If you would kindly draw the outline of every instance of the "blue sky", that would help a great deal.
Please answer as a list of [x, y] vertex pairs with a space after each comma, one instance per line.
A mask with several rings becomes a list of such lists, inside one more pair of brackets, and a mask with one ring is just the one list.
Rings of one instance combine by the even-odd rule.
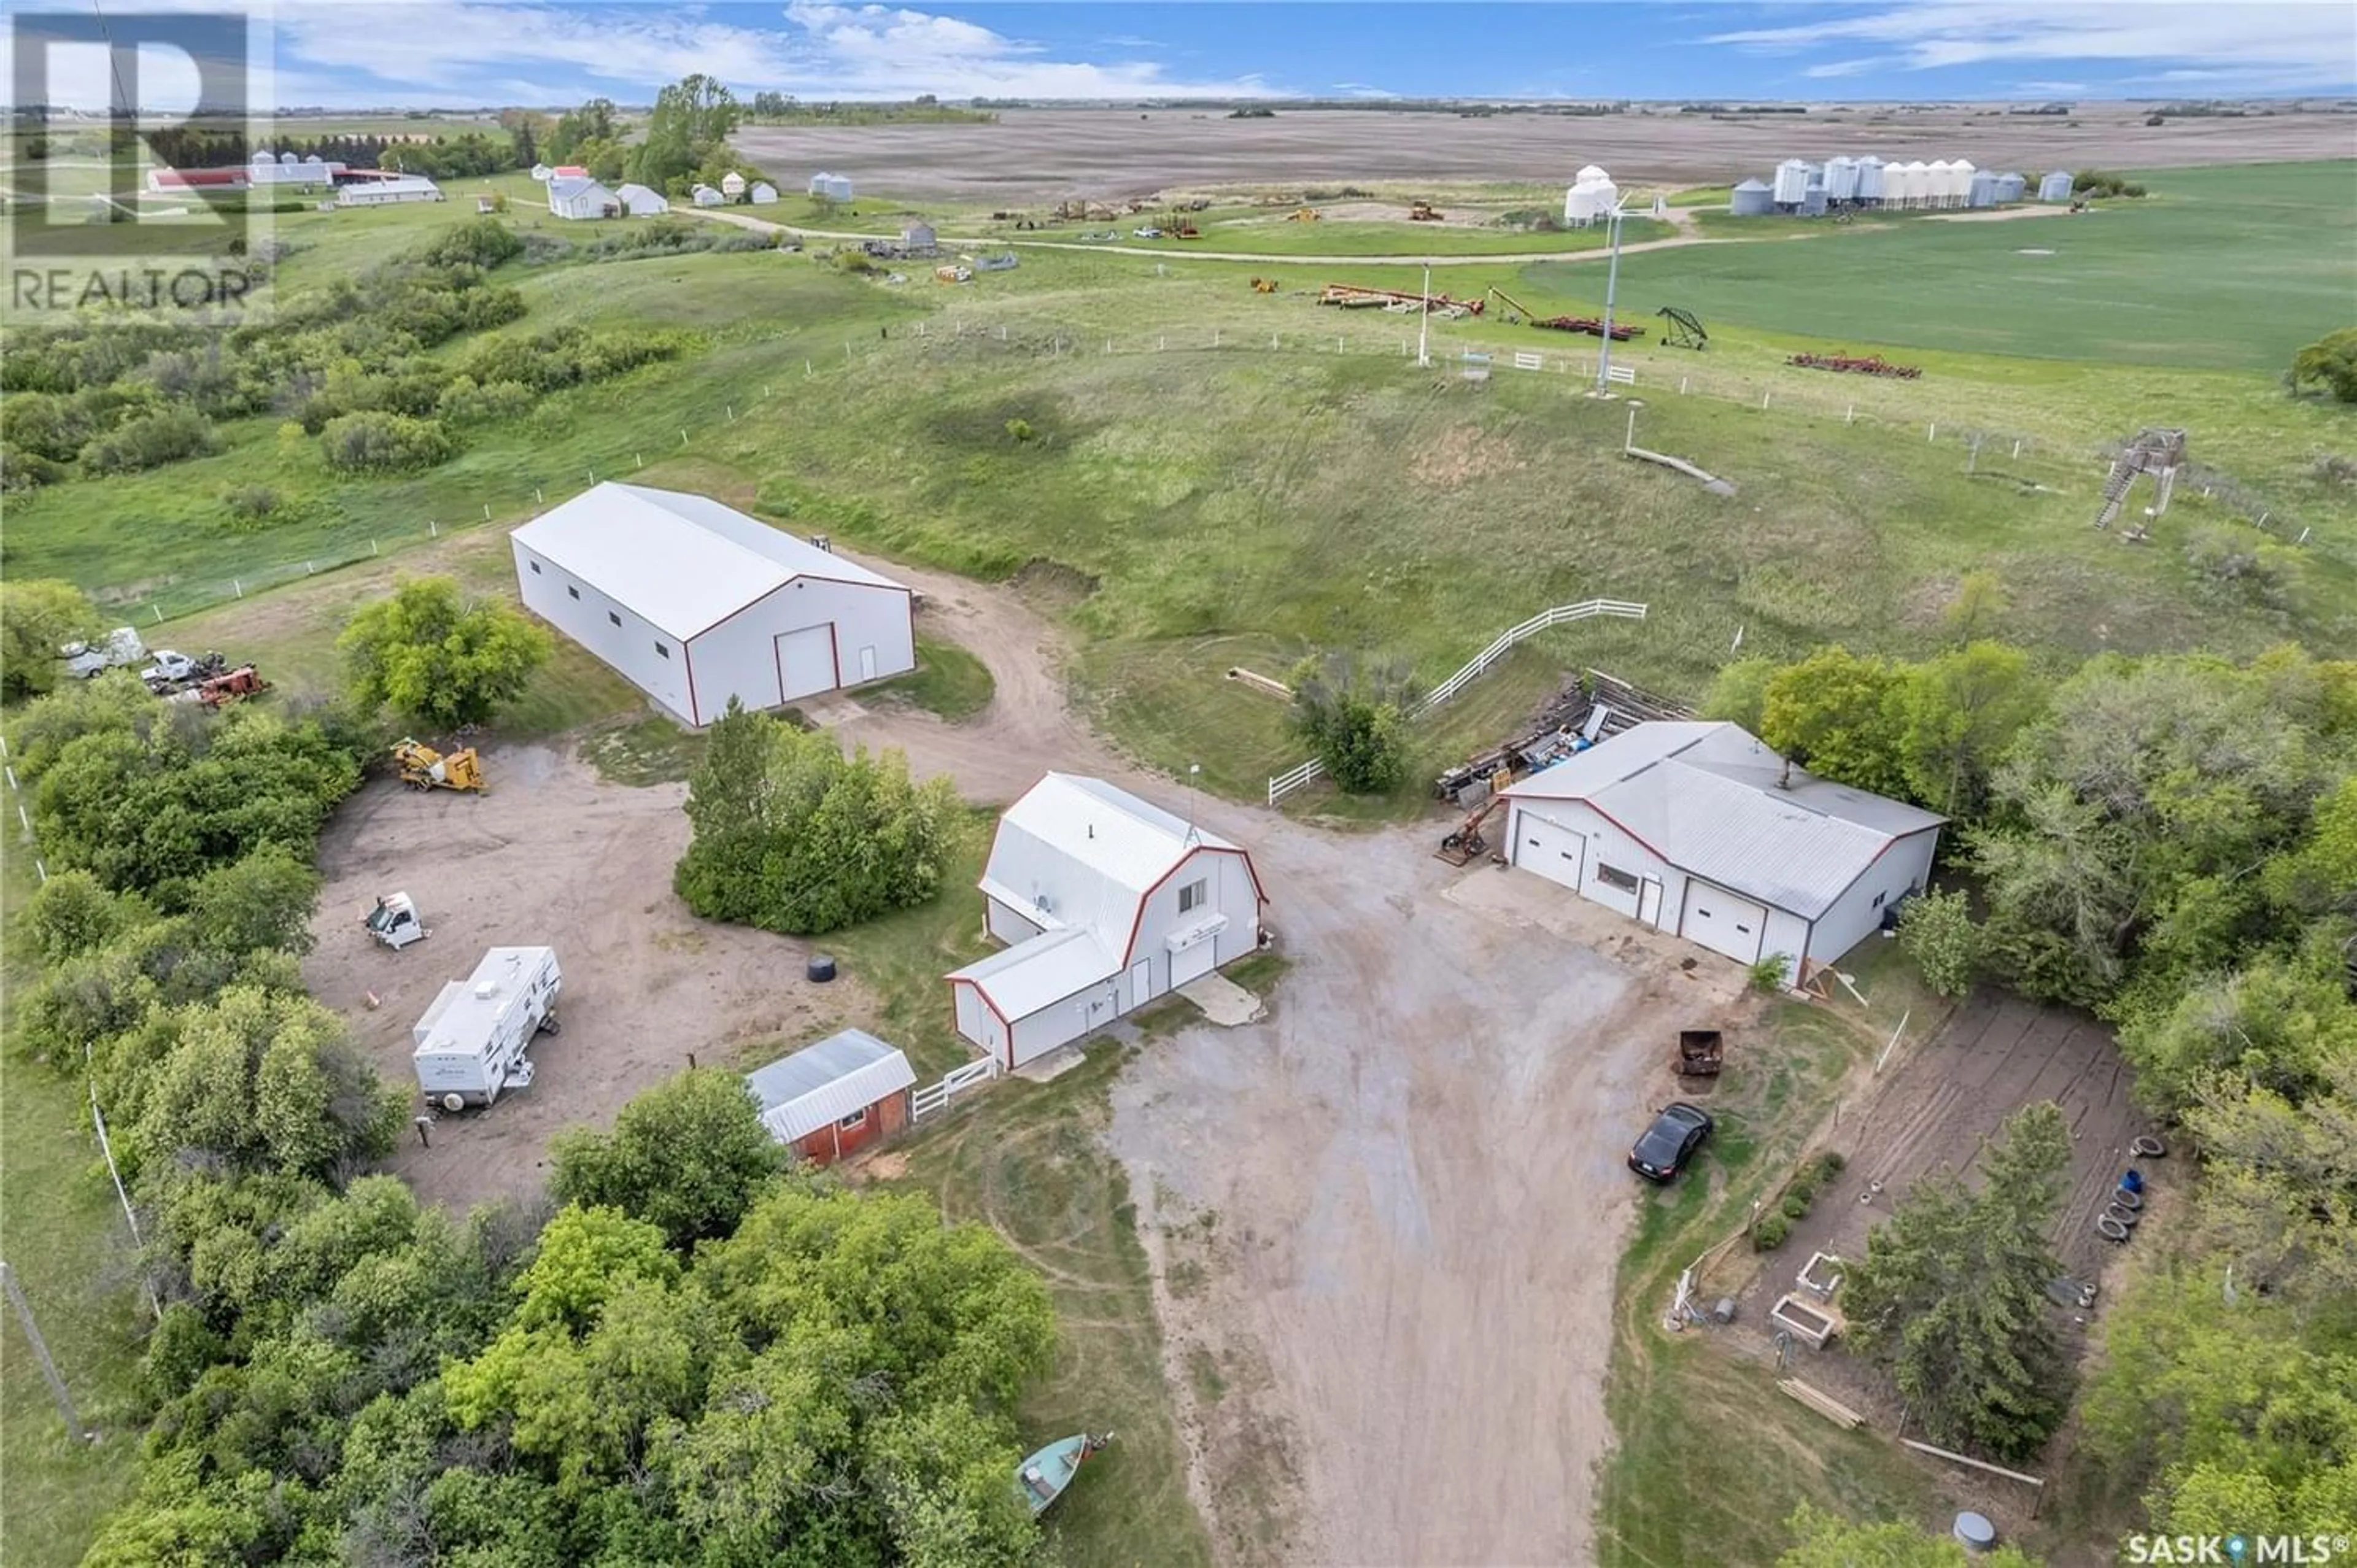
[[[1082, 98], [1193, 95], [1902, 99], [2209, 96], [2357, 91], [2357, 8], [2347, 0], [2287, 4], [2231, 0], [1885, 0], [1878, 4], [1103, 4], [779, 5], [492, 4], [476, 0], [276, 0], [275, 102], [343, 106], [572, 102], [596, 93], [642, 103], [661, 83], [697, 70], [716, 73], [744, 95], [767, 88], [811, 98]], [[103, 91], [100, 60], [59, 62], [60, 101]], [[221, 0], [142, 0], [134, 9], [213, 9]], [[11, 9], [81, 10], [89, 0], [30, 0]], [[171, 73], [159, 66], [147, 72], [159, 90]]]

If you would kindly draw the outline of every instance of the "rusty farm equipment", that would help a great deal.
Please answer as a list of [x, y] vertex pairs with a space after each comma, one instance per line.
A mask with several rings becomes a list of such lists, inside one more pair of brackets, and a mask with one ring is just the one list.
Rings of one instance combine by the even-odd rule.
[[1493, 793], [1489, 799], [1474, 809], [1458, 827], [1445, 835], [1436, 854], [1437, 858], [1461, 868], [1489, 852], [1490, 843], [1482, 830], [1489, 819], [1506, 805], [1506, 797]]
[[1315, 207], [1302, 206], [1287, 215], [1286, 220], [1293, 222], [1316, 222], [1321, 220], [1323, 214]]
[[1322, 287], [1318, 303], [1346, 308], [1377, 308], [1402, 313], [1424, 313], [1452, 317], [1482, 315], [1486, 302], [1480, 298], [1459, 300], [1444, 294], [1429, 295], [1331, 283]]
[[1902, 365], [1887, 360], [1878, 355], [1855, 356], [1834, 354], [1802, 353], [1790, 356], [1786, 363], [1793, 367], [1909, 380], [1919, 379], [1922, 373], [1920, 367]]
[[1250, 280], [1252, 290], [1257, 294], [1269, 295], [1278, 292], [1279, 285], [1276, 279], [1255, 276]]
[[[1602, 338], [1607, 334], [1601, 318], [1566, 316], [1544, 317], [1537, 313], [1492, 285], [1487, 293], [1496, 297], [1506, 309], [1507, 318], [1537, 328]], [[1644, 328], [1616, 320], [1609, 328], [1611, 340], [1621, 343], [1643, 336]]]
[[1445, 214], [1436, 210], [1428, 201], [1417, 200], [1411, 204], [1407, 216], [1408, 221], [1424, 222], [1439, 222], [1445, 220]]
[[1571, 679], [1534, 714], [1524, 731], [1514, 738], [1476, 755], [1438, 776], [1434, 786], [1435, 797], [1467, 808], [1493, 795], [1495, 790], [1573, 752], [1606, 741], [1642, 722], [1691, 720], [1695, 716], [1691, 708], [1644, 691], [1592, 668]]
[[256, 695], [270, 690], [272, 683], [261, 676], [253, 664], [247, 663], [200, 682], [192, 690], [196, 701], [206, 707], [218, 709], [234, 701]]

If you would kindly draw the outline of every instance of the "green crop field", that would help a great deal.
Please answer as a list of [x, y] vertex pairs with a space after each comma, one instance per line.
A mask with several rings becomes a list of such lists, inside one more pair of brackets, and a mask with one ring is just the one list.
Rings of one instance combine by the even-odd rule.
[[[1977, 353], [2277, 372], [2298, 347], [2357, 317], [2350, 277], [2357, 210], [2350, 199], [2357, 162], [2158, 171], [2136, 177], [2153, 190], [2146, 199], [2102, 201], [2094, 212], [1998, 220], [1926, 221], [1835, 230], [1804, 242], [1699, 247], [1629, 255], [1622, 263], [1623, 285], [1677, 301], [1703, 315], [1794, 336]], [[1738, 235], [1742, 224], [1730, 221], [1713, 232]]]

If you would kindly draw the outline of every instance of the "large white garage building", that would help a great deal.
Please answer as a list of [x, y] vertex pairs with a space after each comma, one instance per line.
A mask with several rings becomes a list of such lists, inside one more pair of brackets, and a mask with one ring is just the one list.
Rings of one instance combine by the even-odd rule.
[[1803, 980], [1878, 929], [1889, 907], [1927, 886], [1943, 818], [1915, 807], [1807, 775], [1738, 726], [1729, 723], [1654, 722], [1637, 725], [1505, 789], [1511, 863], [1628, 916], [1747, 964], [1783, 954], [1788, 983]]
[[910, 590], [882, 575], [705, 497], [607, 481], [513, 531], [511, 540], [521, 596], [526, 607], [637, 684], [666, 710], [695, 727], [719, 717], [733, 696], [753, 710], [774, 707], [823, 693], [908, 671], [915, 667]]

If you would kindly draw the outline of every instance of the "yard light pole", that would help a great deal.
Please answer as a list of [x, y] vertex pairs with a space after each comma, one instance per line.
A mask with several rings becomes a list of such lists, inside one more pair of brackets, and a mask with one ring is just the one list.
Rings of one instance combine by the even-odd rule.
[[1189, 769], [1189, 809], [1187, 839], [1190, 843], [1198, 837], [1195, 821], [1198, 783], [1200, 768], [1199, 763], [1190, 763]]
[[1431, 263], [1427, 260], [1424, 265], [1423, 281], [1423, 294], [1420, 305], [1420, 319], [1418, 339], [1417, 363], [1419, 368], [1430, 368], [1427, 349], [1430, 290], [1431, 286]]
[[1623, 209], [1618, 201], [1608, 216], [1610, 251], [1608, 270], [1608, 284], [1595, 388], [1597, 395], [1609, 396], [1610, 354], [1614, 307], [1617, 293], [1617, 273], [1621, 242]]

